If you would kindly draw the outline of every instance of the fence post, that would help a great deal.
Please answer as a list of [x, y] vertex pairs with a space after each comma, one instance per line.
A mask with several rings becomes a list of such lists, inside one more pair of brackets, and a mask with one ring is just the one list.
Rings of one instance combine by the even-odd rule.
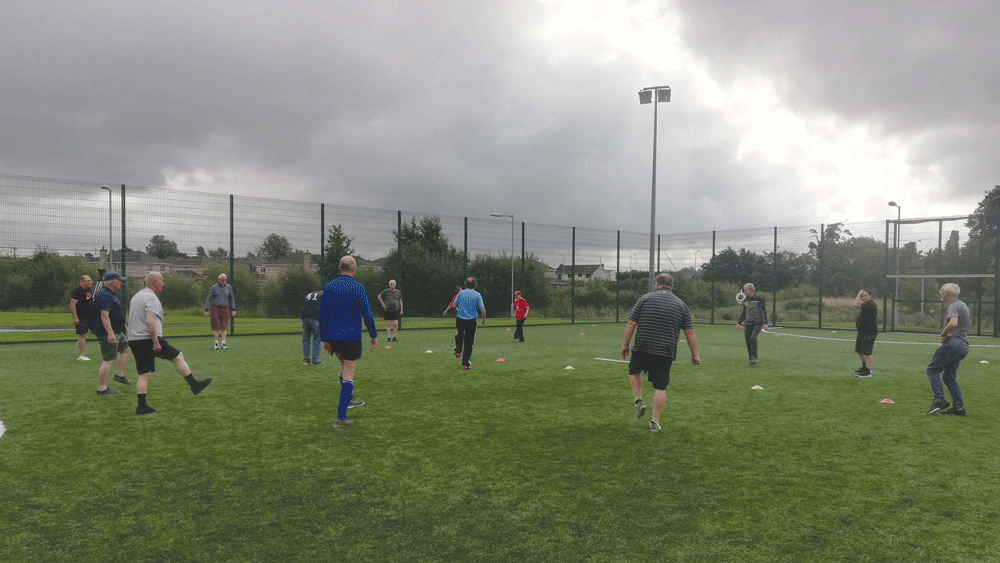
[[325, 269], [325, 203], [321, 203], [320, 232], [320, 258], [319, 262], [320, 284], [322, 286], [324, 285]]
[[571, 324], [575, 324], [575, 241], [575, 236], [576, 226], [572, 227], [571, 268]]
[[125, 184], [121, 184], [121, 276], [128, 278], [126, 264], [127, 266], [126, 250], [127, 246], [126, 241], [126, 213]]
[[818, 328], [822, 329], [823, 293], [823, 262], [824, 258], [823, 247], [824, 246], [823, 242], [825, 237], [824, 224], [821, 224], [821, 227], [819, 235], [817, 252], [818, 254], [819, 280], [818, 291], [819, 295], [818, 302]]
[[397, 210], [397, 278], [401, 286], [405, 287], [403, 284], [405, 283], [402, 277], [403, 265], [403, 258], [401, 250], [402, 226], [401, 210]]
[[[469, 278], [468, 271], [468, 217], [464, 217], [464, 222], [463, 252], [463, 280]], [[464, 285], [464, 282], [460, 285]]]
[[[712, 276], [710, 294], [711, 303], [710, 324], [714, 324], [715, 302], [715, 275]], [[712, 244], [711, 259], [714, 260], [716, 249], [716, 231], [712, 230]]]
[[[230, 210], [229, 214], [230, 224], [230, 250], [229, 254], [230, 262], [230, 272], [229, 277], [234, 281], [236, 280], [235, 275], [235, 269], [234, 242], [235, 238], [234, 233], [234, 197], [231, 193], [230, 198]], [[235, 334], [235, 316], [230, 315], [230, 334]]]
[[621, 263], [620, 246], [621, 230], [617, 231], [616, 260], [616, 282], [615, 319], [616, 323], [620, 322], [620, 285], [621, 281], [620, 270]]
[[772, 313], [771, 324], [772, 326], [776, 324], [776, 296], [778, 289], [778, 258], [777, 247], [778, 229], [776, 225], [774, 228], [774, 239], [773, 258], [772, 262], [773, 268], [772, 306]]
[[524, 291], [525, 279], [525, 222], [522, 222], [521, 243], [521, 282], [520, 286]]

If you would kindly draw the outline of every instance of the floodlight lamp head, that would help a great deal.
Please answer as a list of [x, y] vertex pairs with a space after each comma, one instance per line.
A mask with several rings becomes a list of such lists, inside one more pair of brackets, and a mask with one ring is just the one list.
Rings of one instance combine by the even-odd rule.
[[640, 104], [648, 104], [652, 102], [652, 90], [643, 90], [638, 92], [640, 101]]
[[671, 92], [670, 88], [663, 89], [657, 89], [657, 102], [670, 102]]

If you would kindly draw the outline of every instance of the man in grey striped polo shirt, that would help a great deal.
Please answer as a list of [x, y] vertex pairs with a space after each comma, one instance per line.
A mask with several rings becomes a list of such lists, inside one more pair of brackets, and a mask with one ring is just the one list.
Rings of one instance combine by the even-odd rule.
[[641, 417], [647, 409], [642, 399], [642, 387], [641, 372], [646, 372], [654, 390], [652, 419], [649, 426], [651, 433], [661, 430], [659, 422], [666, 400], [666, 389], [669, 384], [671, 367], [676, 358], [679, 333], [683, 328], [691, 355], [691, 362], [698, 366], [701, 362], [697, 352], [697, 342], [690, 311], [684, 302], [672, 293], [673, 279], [669, 274], [659, 274], [655, 279], [655, 291], [641, 296], [630, 312], [624, 335], [621, 353], [623, 359], [627, 359], [632, 338], [635, 333], [635, 344], [632, 348], [632, 358], [629, 363], [629, 380], [635, 399], [636, 416]]

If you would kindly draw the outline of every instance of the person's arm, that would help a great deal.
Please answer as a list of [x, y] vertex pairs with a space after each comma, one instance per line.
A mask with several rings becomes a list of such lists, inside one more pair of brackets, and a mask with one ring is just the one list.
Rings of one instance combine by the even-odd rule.
[[525, 304], [524, 315], [525, 319], [527, 317], [530, 310], [530, 306], [526, 303]]
[[204, 309], [204, 316], [207, 317], [209, 316], [210, 305], [215, 286], [213, 283], [213, 285], [208, 293], [205, 304]]
[[78, 300], [71, 297], [69, 304], [70, 312], [71, 310], [74, 325], [78, 325], [80, 321], [78, 317], [76, 306]]
[[482, 317], [482, 326], [486, 326], [487, 323], [486, 312], [485, 308], [480, 308], [479, 313]]
[[853, 305], [856, 308], [861, 308], [863, 303], [863, 299], [864, 289], [860, 290], [855, 299]]
[[688, 329], [684, 329], [687, 343], [691, 352], [691, 360], [693, 365], [700, 365], [701, 360], [697, 352], [697, 340], [695, 332], [693, 328]]
[[763, 323], [762, 327], [765, 332], [768, 327], [768, 323], [766, 307], [766, 303], [764, 299], [760, 297], [760, 305]]
[[622, 359], [627, 359], [629, 351], [629, 346], [634, 332], [637, 326], [637, 322], [629, 320], [626, 326], [623, 338], [623, 342], [621, 350]]
[[106, 332], [109, 344], [116, 344], [116, 336], [114, 332], [111, 327], [109, 315], [109, 310], [102, 310], [100, 315], [102, 324]]
[[235, 299], [234, 295], [234, 291], [230, 283], [227, 287], [229, 288], [228, 295], [229, 307], [231, 312], [231, 316], [236, 316]]
[[145, 319], [146, 330], [150, 337], [154, 351], [159, 352], [162, 348], [158, 340], [156, 329], [155, 316], [151, 313], [147, 313]]
[[958, 317], [952, 317], [948, 319], [948, 322], [944, 328], [941, 333], [941, 343], [945, 344], [950, 337], [951, 332], [958, 326]]
[[379, 302], [381, 307], [385, 310], [385, 304], [382, 295], [384, 291], [376, 296]]
[[746, 305], [744, 304], [742, 308], [741, 314], [737, 322], [736, 327], [738, 329], [742, 327], [743, 323], [746, 319], [747, 313]]
[[400, 296], [398, 300], [399, 302], [399, 311], [401, 316], [403, 313], [403, 309], [404, 305], [403, 304], [403, 300], [401, 296]]

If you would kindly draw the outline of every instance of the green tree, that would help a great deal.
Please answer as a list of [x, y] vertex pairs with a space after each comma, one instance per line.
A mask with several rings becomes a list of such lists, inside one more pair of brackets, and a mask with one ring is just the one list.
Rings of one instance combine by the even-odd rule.
[[173, 241], [167, 239], [162, 235], [154, 235], [150, 240], [149, 244], [146, 248], [146, 253], [161, 259], [183, 255], [178, 249], [177, 244]]
[[286, 236], [275, 233], [270, 233], [264, 240], [261, 245], [255, 248], [255, 252], [258, 258], [264, 261], [270, 261], [275, 259], [293, 254], [294, 249]]
[[277, 279], [265, 282], [263, 296], [263, 306], [265, 314], [268, 318], [276, 318], [289, 317], [298, 318], [300, 314], [300, 308], [304, 298], [309, 293], [321, 289], [322, 286], [318, 272], [308, 271], [301, 267], [290, 267], [282, 269]]
[[228, 251], [221, 247], [218, 247], [217, 250], [209, 250], [207, 255], [211, 258], [218, 260], [222, 260], [227, 259], [229, 255]]
[[199, 257], [207, 257], [207, 255], [203, 246], [197, 246], [196, 249], [196, 256]]
[[988, 191], [983, 199], [978, 205], [973, 215], [969, 216], [966, 225], [970, 230], [970, 237], [977, 237], [987, 239], [996, 239], [997, 219], [1000, 215], [1000, 185], [996, 185], [992, 190]]
[[348, 255], [353, 256], [355, 251], [352, 247], [353, 239], [345, 234], [340, 224], [329, 227], [327, 232], [326, 245], [324, 250], [325, 258], [324, 272], [322, 278], [325, 280], [330, 280], [336, 278], [339, 274], [338, 266], [340, 258]]

